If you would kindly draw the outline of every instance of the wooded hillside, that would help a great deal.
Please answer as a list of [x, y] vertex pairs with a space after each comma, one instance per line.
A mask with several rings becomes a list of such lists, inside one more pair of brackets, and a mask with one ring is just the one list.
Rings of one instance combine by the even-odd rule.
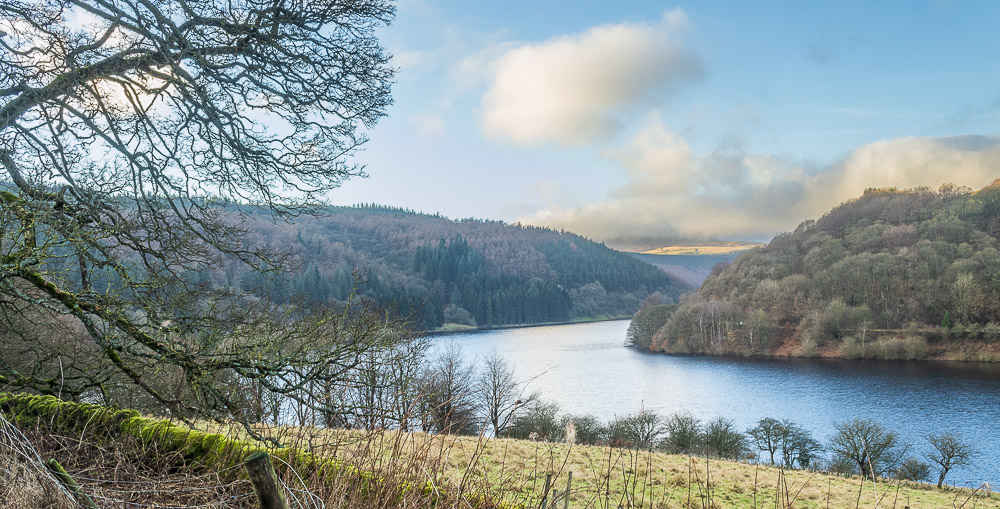
[[279, 302], [298, 296], [314, 302], [329, 303], [344, 301], [355, 287], [355, 275], [362, 277], [359, 291], [381, 305], [395, 307], [400, 314], [412, 315], [417, 326], [428, 331], [448, 323], [483, 326], [538, 323], [598, 317], [626, 316], [634, 312], [648, 295], [658, 291], [668, 300], [674, 300], [690, 286], [642, 261], [569, 232], [476, 219], [453, 220], [443, 217], [382, 206], [332, 207], [319, 217], [302, 217], [289, 224], [275, 224], [262, 220], [251, 223], [253, 242], [259, 241], [292, 252], [301, 268], [297, 272], [272, 277], [249, 271], [234, 261], [198, 276], [202, 281], [243, 288]]
[[824, 349], [834, 349], [833, 355], [848, 357], [920, 358], [926, 355], [928, 340], [959, 337], [992, 341], [1000, 337], [1000, 254], [997, 247], [1000, 234], [1000, 180], [976, 192], [946, 184], [939, 189], [870, 189], [862, 196], [835, 208], [817, 220], [804, 221], [792, 232], [778, 235], [767, 246], [738, 256], [731, 264], [716, 269], [697, 292], [670, 313], [648, 308], [635, 316], [644, 330], [655, 329], [655, 334], [633, 335], [635, 345], [662, 351], [713, 353], [813, 355]]

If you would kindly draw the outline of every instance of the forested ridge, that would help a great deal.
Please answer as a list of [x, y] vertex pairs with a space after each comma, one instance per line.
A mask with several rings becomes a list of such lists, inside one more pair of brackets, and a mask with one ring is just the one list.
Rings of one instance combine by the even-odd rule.
[[448, 323], [473, 326], [493, 326], [564, 321], [589, 318], [626, 316], [636, 311], [645, 297], [656, 292], [673, 301], [689, 286], [646, 263], [572, 233], [496, 221], [472, 219], [457, 220], [385, 206], [330, 207], [317, 217], [301, 217], [288, 224], [250, 220], [250, 240], [290, 251], [299, 270], [269, 275], [247, 270], [234, 260], [198, 276], [201, 280], [263, 295], [277, 303], [298, 297], [316, 303], [332, 304], [345, 301], [353, 290], [406, 316], [411, 316], [418, 329], [431, 330]]
[[[636, 315], [628, 338], [633, 345], [658, 351], [719, 354], [765, 354], [910, 359], [940, 354], [961, 342], [994, 345], [1000, 338], [1000, 270], [1000, 180], [978, 191], [946, 184], [939, 189], [869, 189], [860, 197], [836, 207], [817, 220], [804, 221], [794, 231], [777, 235], [767, 246], [744, 253], [726, 265], [719, 265], [698, 291], [673, 308], [652, 301]], [[993, 348], [987, 348], [971, 358], [993, 360]]]

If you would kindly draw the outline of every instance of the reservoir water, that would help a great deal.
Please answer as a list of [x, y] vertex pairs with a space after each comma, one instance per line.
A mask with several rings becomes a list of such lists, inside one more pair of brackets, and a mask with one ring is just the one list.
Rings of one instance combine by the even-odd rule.
[[721, 416], [731, 419], [744, 431], [763, 417], [788, 418], [799, 423], [825, 444], [833, 434], [835, 423], [856, 417], [873, 419], [903, 436], [912, 444], [911, 455], [917, 456], [929, 448], [924, 436], [949, 430], [976, 444], [980, 452], [973, 466], [952, 470], [947, 480], [976, 487], [986, 480], [996, 489], [1000, 484], [1000, 365], [973, 363], [919, 363], [798, 359], [754, 359], [664, 355], [647, 353], [623, 346], [629, 320], [618, 321], [486, 331], [432, 337], [435, 348], [452, 343], [460, 346], [467, 361], [479, 360], [495, 350], [511, 364], [521, 379], [537, 376], [530, 387], [540, 392], [543, 399], [559, 404], [562, 413], [595, 415], [603, 421], [644, 409], [666, 416], [678, 412], [689, 412], [703, 422]]

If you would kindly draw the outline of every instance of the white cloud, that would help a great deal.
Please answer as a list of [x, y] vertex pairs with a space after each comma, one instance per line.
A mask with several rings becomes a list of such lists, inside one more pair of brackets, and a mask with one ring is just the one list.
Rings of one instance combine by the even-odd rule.
[[495, 63], [505, 54], [521, 45], [508, 41], [490, 44], [470, 54], [464, 56], [453, 65], [451, 71], [451, 77], [456, 86], [461, 90], [465, 91], [475, 88], [487, 86], [493, 79]]
[[820, 167], [770, 155], [749, 153], [736, 145], [704, 154], [694, 154], [686, 142], [673, 133], [656, 117], [622, 150], [605, 154], [625, 168], [630, 180], [600, 202], [580, 207], [561, 207], [554, 204], [520, 221], [570, 230], [599, 239], [651, 237], [670, 238], [763, 238], [792, 229], [801, 221], [815, 217], [872, 187], [937, 187], [947, 182], [979, 189], [1000, 176], [1000, 138], [975, 136], [939, 138], [910, 137], [879, 141], [858, 148], [838, 162]]
[[655, 104], [680, 83], [696, 78], [701, 74], [701, 63], [678, 39], [677, 34], [689, 22], [682, 10], [666, 12], [657, 24], [638, 24], [628, 23], [597, 26], [582, 33], [557, 37], [544, 42], [507, 47], [491, 61], [492, 81], [481, 101], [483, 130], [489, 135], [523, 145], [548, 142], [573, 145], [609, 139], [619, 132], [628, 115], [640, 107]]
[[812, 185], [819, 198], [826, 197], [822, 202], [825, 210], [861, 193], [866, 187], [890, 187], [907, 188], [919, 186], [929, 186], [935, 188], [946, 182], [977, 188], [985, 186], [1000, 176], [1000, 138], [980, 136], [956, 136], [952, 137], [909, 137], [878, 141], [855, 150], [842, 161], [813, 178]]
[[680, 8], [678, 7], [663, 13], [663, 20], [668, 28], [674, 30], [679, 30], [686, 29], [690, 24], [689, 16]]

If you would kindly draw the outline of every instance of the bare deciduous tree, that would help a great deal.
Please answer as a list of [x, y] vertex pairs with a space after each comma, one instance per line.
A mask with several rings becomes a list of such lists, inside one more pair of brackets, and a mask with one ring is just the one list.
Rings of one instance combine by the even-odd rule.
[[[388, 0], [329, 1], [239, 0], [230, 2], [173, 0], [13, 0], [0, 3], [0, 162], [6, 182], [0, 194], [0, 309], [6, 340], [0, 360], [0, 385], [77, 398], [116, 401], [115, 394], [139, 388], [152, 407], [178, 415], [244, 415], [246, 394], [226, 391], [226, 383], [244, 384], [318, 409], [328, 404], [321, 391], [357, 365], [364, 350], [393, 341], [396, 323], [353, 310], [328, 311], [241, 296], [192, 276], [231, 256], [262, 270], [281, 267], [284, 257], [245, 243], [240, 219], [247, 205], [279, 216], [309, 212], [325, 192], [363, 171], [349, 157], [366, 140], [363, 131], [386, 113], [393, 70], [373, 31], [391, 20], [395, 10]], [[31, 351], [30, 346], [54, 322], [73, 329], [76, 340], [55, 352]]]
[[788, 467], [792, 467], [796, 465], [801, 468], [808, 468], [812, 463], [822, 449], [822, 445], [814, 439], [809, 431], [790, 420], [784, 419], [782, 422], [784, 429], [781, 442], [782, 456], [783, 464]]
[[939, 473], [937, 487], [941, 488], [948, 472], [955, 467], [966, 466], [971, 464], [976, 454], [976, 450], [972, 444], [963, 440], [958, 436], [950, 432], [938, 434], [929, 434], [927, 438], [934, 450], [926, 453], [925, 457]]
[[476, 382], [477, 387], [476, 394], [480, 404], [480, 408], [486, 420], [492, 428], [495, 436], [502, 436], [513, 423], [518, 411], [534, 402], [538, 397], [537, 393], [526, 393], [527, 383], [516, 380], [512, 367], [498, 353], [494, 352], [483, 360], [482, 367]]
[[769, 453], [769, 464], [775, 465], [775, 453], [780, 450], [782, 441], [787, 429], [783, 422], [777, 419], [768, 417], [760, 420], [757, 425], [747, 430], [747, 434], [758, 449]]
[[770, 464], [775, 464], [775, 454], [780, 451], [783, 465], [787, 467], [793, 467], [797, 464], [804, 468], [809, 466], [812, 460], [821, 449], [821, 445], [814, 439], [808, 431], [789, 419], [764, 418], [759, 421], [757, 425], [747, 430], [747, 434], [756, 448], [768, 452]]
[[855, 419], [835, 425], [836, 433], [831, 440], [829, 448], [835, 459], [850, 463], [862, 477], [871, 478], [882, 476], [894, 470], [903, 459], [909, 448], [896, 433], [869, 419]]
[[458, 434], [473, 434], [478, 430], [475, 409], [475, 372], [473, 366], [466, 365], [460, 348], [455, 344], [449, 344], [447, 348], [437, 354], [423, 372], [420, 395], [423, 408], [421, 412], [423, 431], [433, 431]]

